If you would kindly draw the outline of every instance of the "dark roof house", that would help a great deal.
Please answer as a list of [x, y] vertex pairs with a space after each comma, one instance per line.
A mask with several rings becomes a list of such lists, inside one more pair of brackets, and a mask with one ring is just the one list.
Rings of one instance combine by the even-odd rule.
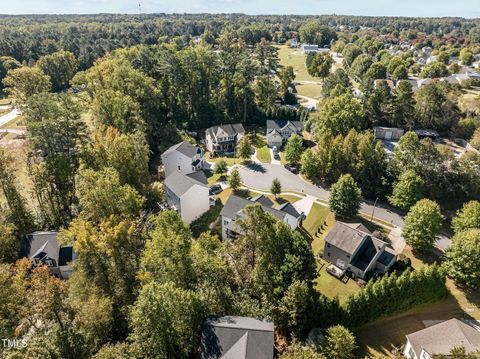
[[396, 254], [393, 249], [388, 246], [386, 242], [374, 237], [368, 229], [363, 224], [357, 223], [346, 223], [338, 221], [330, 231], [326, 237], [323, 258], [339, 269], [337, 272], [351, 271], [357, 277], [364, 278], [370, 272], [380, 273], [381, 274], [386, 272], [396, 260]]
[[201, 344], [201, 359], [272, 359], [274, 352], [274, 326], [273, 322], [259, 320], [254, 318], [233, 316], [226, 316], [222, 317], [214, 316], [210, 316], [205, 322], [203, 326]]
[[20, 254], [23, 257], [29, 258], [34, 266], [45, 265], [47, 266], [52, 274], [65, 279], [69, 278], [73, 270], [72, 265], [73, 261], [76, 259], [76, 255], [71, 245], [60, 246], [57, 240], [58, 232], [52, 231], [47, 231], [45, 232], [35, 232], [28, 234], [22, 242]]

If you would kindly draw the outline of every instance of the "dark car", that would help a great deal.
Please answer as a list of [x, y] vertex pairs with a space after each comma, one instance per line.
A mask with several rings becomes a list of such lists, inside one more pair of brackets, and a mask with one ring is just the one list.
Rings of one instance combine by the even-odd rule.
[[210, 194], [212, 195], [216, 195], [222, 192], [223, 189], [222, 188], [219, 184], [215, 184], [210, 187]]
[[274, 159], [276, 160], [280, 160], [280, 155], [278, 153], [274, 153]]
[[298, 172], [298, 170], [297, 166], [291, 164], [287, 164], [286, 166], [285, 164], [285, 168], [289, 171], [295, 174], [299, 173]]

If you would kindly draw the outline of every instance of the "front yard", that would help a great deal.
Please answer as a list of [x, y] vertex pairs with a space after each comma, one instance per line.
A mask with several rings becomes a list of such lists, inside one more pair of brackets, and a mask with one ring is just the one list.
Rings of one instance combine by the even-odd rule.
[[263, 163], [269, 163], [271, 162], [271, 158], [270, 149], [266, 146], [262, 146], [264, 147], [258, 148], [256, 150], [256, 156], [259, 161]]

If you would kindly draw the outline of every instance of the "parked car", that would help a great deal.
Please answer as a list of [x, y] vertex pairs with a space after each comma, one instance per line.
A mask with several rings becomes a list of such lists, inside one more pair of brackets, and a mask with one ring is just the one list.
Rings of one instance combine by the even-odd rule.
[[298, 167], [294, 165], [290, 164], [286, 164], [285, 167], [287, 170], [295, 174], [299, 173], [298, 172]]
[[273, 148], [272, 149], [274, 154], [278, 154], [278, 150], [277, 146], [273, 146]]
[[215, 184], [211, 186], [210, 187], [210, 194], [215, 195], [216, 195], [222, 192], [223, 190], [221, 186], [219, 185], [221, 184]]
[[274, 159], [276, 160], [280, 160], [280, 156], [277, 151], [276, 154], [274, 151]]

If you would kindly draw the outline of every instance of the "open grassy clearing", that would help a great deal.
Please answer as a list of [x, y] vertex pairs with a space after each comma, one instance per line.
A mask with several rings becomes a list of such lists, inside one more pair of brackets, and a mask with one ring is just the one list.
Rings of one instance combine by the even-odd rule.
[[264, 147], [257, 148], [256, 151], [256, 156], [259, 161], [263, 163], [269, 163], [271, 162], [271, 158], [270, 149], [266, 146], [262, 146]]
[[301, 81], [316, 81], [319, 80], [309, 75], [305, 63], [306, 56], [300, 48], [290, 48], [285, 45], [280, 45], [275, 47], [277, 47], [279, 51], [280, 64], [284, 66], [292, 66], [294, 70], [296, 76], [296, 80]]
[[463, 93], [458, 99], [458, 105], [459, 107], [462, 111], [471, 113], [479, 110], [480, 108], [480, 89], [478, 88], [474, 88], [472, 89], [468, 89], [463, 91]]
[[298, 84], [296, 85], [297, 93], [300, 95], [315, 99], [321, 99], [322, 97], [322, 86], [319, 84], [313, 84], [307, 83], [305, 84]]

